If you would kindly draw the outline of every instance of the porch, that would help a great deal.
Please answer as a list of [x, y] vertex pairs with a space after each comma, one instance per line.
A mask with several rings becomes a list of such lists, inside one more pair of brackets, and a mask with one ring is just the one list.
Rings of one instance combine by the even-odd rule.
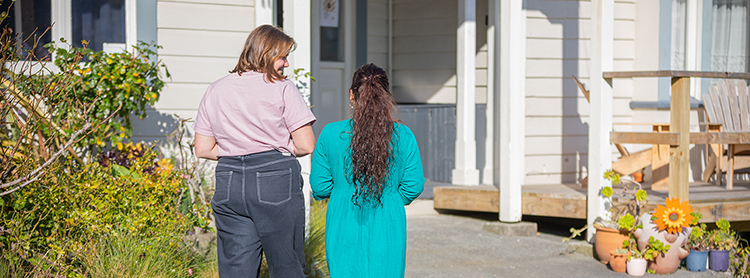
[[[731, 191], [724, 187], [709, 183], [697, 182], [690, 183], [689, 190], [690, 202], [694, 210], [703, 214], [702, 222], [712, 223], [721, 218], [734, 222], [739, 221], [750, 221], [750, 181], [736, 181], [735, 186]], [[548, 185], [528, 185], [522, 186], [522, 215], [586, 219], [587, 193], [587, 188], [577, 184], [552, 184]], [[434, 187], [433, 192], [434, 208], [440, 210], [452, 210], [490, 212], [498, 213], [499, 208], [499, 196], [498, 187], [491, 185], [469, 186], [461, 186], [439, 185]], [[669, 194], [669, 190], [650, 190], [650, 184], [643, 184], [649, 196], [643, 212], [653, 211], [658, 204], [663, 205]], [[743, 231], [750, 231], [750, 225], [732, 225]], [[619, 203], [624, 201], [614, 197], [614, 203]]]

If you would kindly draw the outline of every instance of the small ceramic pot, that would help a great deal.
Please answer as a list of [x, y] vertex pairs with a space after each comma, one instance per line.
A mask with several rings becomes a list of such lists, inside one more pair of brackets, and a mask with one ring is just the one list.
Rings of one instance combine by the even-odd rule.
[[643, 276], [646, 272], [647, 266], [647, 262], [645, 259], [641, 258], [630, 258], [630, 259], [627, 263], [627, 273], [632, 276]]

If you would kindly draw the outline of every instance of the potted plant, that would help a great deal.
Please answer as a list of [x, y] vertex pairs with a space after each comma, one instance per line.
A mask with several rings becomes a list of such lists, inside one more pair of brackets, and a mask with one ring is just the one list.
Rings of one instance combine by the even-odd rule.
[[708, 246], [709, 242], [708, 235], [706, 228], [706, 224], [698, 224], [698, 221], [702, 218], [702, 214], [698, 212], [692, 212], [691, 214], [693, 217], [692, 230], [686, 246], [690, 252], [686, 258], [686, 268], [691, 271], [705, 271], [707, 266], [708, 258]]
[[655, 238], [651, 237], [646, 245], [639, 251], [635, 238], [631, 238], [629, 241], [629, 249], [632, 254], [627, 262], [627, 273], [632, 276], [643, 276], [647, 271], [648, 262], [653, 260], [665, 253], [670, 249], [670, 245], [665, 245]]
[[[610, 257], [609, 264], [613, 271], [622, 273], [626, 273], [626, 266], [628, 258], [630, 257], [632, 253], [627, 247], [627, 246], [623, 246], [623, 248], [618, 248], [610, 253]], [[627, 240], [622, 244], [627, 245]]]
[[738, 240], [735, 232], [730, 229], [731, 227], [729, 221], [723, 219], [719, 219], [716, 224], [718, 229], [711, 231], [708, 241], [709, 241], [709, 266], [712, 270], [719, 271], [726, 271], [728, 267], [729, 255], [729, 251], [737, 245]]
[[[623, 245], [623, 242], [629, 239], [631, 233], [635, 230], [641, 207], [647, 198], [647, 194], [640, 184], [630, 179], [621, 180], [620, 175], [611, 170], [607, 170], [604, 175], [606, 179], [610, 180], [613, 185], [624, 185], [616, 194], [611, 186], [605, 187], [601, 189], [601, 196], [607, 199], [610, 203], [611, 220], [597, 219], [593, 225], [596, 230], [594, 240], [594, 244], [597, 256], [602, 263], [608, 263], [609, 261], [611, 252]], [[612, 199], [615, 194], [627, 200], [624, 205], [618, 206], [614, 205]], [[629, 186], [636, 185], [638, 189]]]
[[691, 206], [687, 201], [681, 203], [679, 198], [666, 198], [666, 206], [658, 205], [655, 211], [651, 215], [645, 214], [641, 217], [643, 226], [634, 233], [638, 241], [639, 249], [647, 245], [652, 237], [660, 241], [666, 246], [676, 246], [667, 250], [663, 256], [659, 256], [649, 263], [649, 269], [659, 274], [670, 274], [675, 272], [679, 266], [682, 259], [686, 258], [689, 252], [681, 247], [687, 243], [688, 237], [691, 231], [690, 225], [693, 221], [693, 217], [690, 213], [693, 211]]

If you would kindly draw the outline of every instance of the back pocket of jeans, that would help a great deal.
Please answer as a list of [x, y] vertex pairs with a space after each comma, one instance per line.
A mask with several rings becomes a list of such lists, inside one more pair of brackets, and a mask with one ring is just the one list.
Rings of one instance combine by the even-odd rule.
[[216, 204], [221, 204], [229, 201], [231, 184], [232, 180], [233, 172], [230, 171], [226, 172], [217, 172], [215, 175], [216, 182], [215, 183], [215, 190], [213, 198], [213, 202]]
[[278, 205], [291, 200], [292, 176], [292, 168], [266, 172], [257, 172], [256, 174], [257, 190], [259, 203], [273, 205]]

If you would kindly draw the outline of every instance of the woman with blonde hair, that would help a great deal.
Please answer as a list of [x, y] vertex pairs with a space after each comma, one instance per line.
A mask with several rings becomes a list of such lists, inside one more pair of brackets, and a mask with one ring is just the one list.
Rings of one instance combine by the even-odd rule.
[[314, 135], [311, 127], [315, 118], [294, 84], [283, 75], [284, 68], [288, 67], [287, 56], [295, 48], [295, 42], [279, 28], [264, 24], [252, 31], [247, 40], [236, 67], [227, 75], [209, 86], [200, 104], [197, 117], [194, 124], [195, 136], [195, 152], [198, 157], [217, 160], [215, 192], [211, 202], [216, 222], [218, 266], [220, 277], [258, 277], [260, 269], [262, 254], [266, 255], [270, 277], [304, 277], [304, 202], [300, 166], [295, 157], [303, 156], [312, 152], [314, 147]]
[[388, 77], [383, 69], [373, 64], [365, 64], [354, 73], [350, 90], [350, 99], [353, 109], [353, 115], [351, 119], [328, 124], [321, 132], [313, 154], [310, 182], [315, 199], [330, 198], [327, 209], [325, 241], [326, 256], [331, 277], [403, 277], [405, 269], [406, 235], [406, 219], [404, 206], [409, 204], [423, 191], [424, 181], [422, 166], [417, 142], [411, 130], [395, 118], [394, 103], [389, 87]]

